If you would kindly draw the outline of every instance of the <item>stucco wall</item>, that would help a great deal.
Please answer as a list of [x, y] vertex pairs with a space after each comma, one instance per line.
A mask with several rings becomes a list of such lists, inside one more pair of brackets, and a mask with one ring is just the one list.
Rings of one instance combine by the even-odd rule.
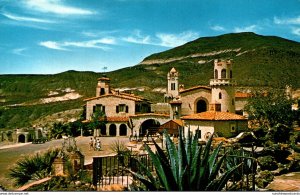
[[[197, 129], [201, 130], [201, 140], [207, 140], [206, 138], [207, 133], [211, 133], [211, 134], [215, 132], [218, 136], [227, 138], [235, 136], [240, 132], [245, 131], [247, 131], [247, 121], [210, 121], [190, 120], [185, 120], [185, 128], [184, 126], [185, 135], [187, 135], [188, 129], [189, 127], [191, 131], [194, 134]], [[231, 131], [232, 127], [234, 127], [235, 131]]]
[[181, 108], [182, 114], [182, 116], [196, 113], [196, 107], [197, 101], [201, 99], [207, 102], [207, 110], [209, 109], [209, 105], [211, 101], [211, 90], [203, 89], [200, 88], [200, 89], [193, 90], [188, 92], [181, 93], [182, 109]]
[[186, 137], [189, 129], [194, 135], [197, 129], [201, 130], [201, 136], [199, 138], [202, 140], [206, 140], [205, 137], [206, 134], [208, 133], [212, 134], [214, 131], [214, 125], [212, 121], [200, 121], [191, 120], [187, 120], [185, 121], [184, 132]]
[[[212, 102], [217, 102], [221, 104], [221, 110], [222, 112], [226, 112], [228, 111], [234, 113], [235, 113], [235, 102], [231, 102], [236, 100], [234, 100], [235, 91], [233, 86], [228, 86], [220, 85], [218, 86], [213, 86], [212, 89]], [[219, 93], [221, 93], [221, 100], [219, 97]]]
[[[136, 114], [135, 113], [135, 101], [121, 98], [117, 97], [110, 96], [106, 97], [100, 97], [97, 99], [87, 101], [86, 114], [86, 119], [89, 120], [91, 119], [91, 115], [93, 112], [93, 106], [97, 104], [103, 104], [101, 105], [105, 106], [105, 113], [107, 117], [127, 117], [130, 115]], [[122, 112], [116, 113], [116, 106], [120, 104], [124, 104], [128, 106], [128, 113], [124, 112]]]

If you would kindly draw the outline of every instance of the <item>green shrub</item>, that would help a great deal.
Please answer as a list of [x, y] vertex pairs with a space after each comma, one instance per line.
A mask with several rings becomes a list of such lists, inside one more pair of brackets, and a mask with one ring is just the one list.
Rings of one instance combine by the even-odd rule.
[[55, 149], [53, 150], [49, 150], [45, 153], [44, 154], [40, 154], [38, 153], [32, 156], [27, 156], [23, 159], [19, 160], [16, 164], [16, 166], [11, 169], [10, 170], [9, 176], [14, 179], [17, 186], [25, 185], [28, 181], [33, 180], [37, 180], [42, 179], [50, 175], [52, 170], [52, 165], [55, 159], [59, 152], [59, 149]]

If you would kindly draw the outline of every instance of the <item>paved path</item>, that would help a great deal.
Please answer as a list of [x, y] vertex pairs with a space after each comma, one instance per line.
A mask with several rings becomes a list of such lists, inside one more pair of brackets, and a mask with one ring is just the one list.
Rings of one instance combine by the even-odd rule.
[[[29, 143], [4, 145], [0, 146], [0, 184], [8, 188], [9, 189], [12, 184], [12, 180], [8, 179], [8, 175], [9, 169], [13, 167], [18, 160], [23, 158], [26, 156], [32, 155], [38, 152], [44, 152], [49, 149], [54, 148], [61, 147], [64, 140], [60, 139], [58, 140], [54, 140], [47, 142], [43, 144], [33, 144]], [[100, 139], [102, 143], [102, 147], [101, 151], [97, 151], [89, 150], [89, 142], [91, 137], [76, 137], [76, 144], [81, 152], [85, 155], [85, 164], [91, 164], [92, 162], [93, 156], [100, 156], [105, 155], [112, 154], [110, 147], [113, 142], [118, 141], [122, 142], [126, 144], [129, 140], [128, 137], [101, 137]]]
[[286, 174], [280, 176], [276, 176], [272, 182], [267, 186], [267, 189], [274, 191], [300, 191], [300, 172], [294, 172]]

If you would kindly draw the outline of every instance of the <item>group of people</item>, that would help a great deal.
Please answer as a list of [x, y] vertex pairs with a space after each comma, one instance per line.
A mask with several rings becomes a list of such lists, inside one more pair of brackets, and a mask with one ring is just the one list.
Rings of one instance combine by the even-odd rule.
[[100, 151], [101, 147], [101, 142], [99, 138], [96, 139], [96, 137], [92, 137], [90, 140], [90, 142], [89, 147], [90, 145], [89, 150]]

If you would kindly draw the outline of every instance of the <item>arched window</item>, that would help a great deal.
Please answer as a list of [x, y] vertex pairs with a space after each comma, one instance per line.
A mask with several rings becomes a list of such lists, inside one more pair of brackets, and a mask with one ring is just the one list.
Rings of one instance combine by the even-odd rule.
[[18, 136], [18, 143], [25, 143], [25, 135], [21, 134]]
[[219, 95], [219, 99], [222, 99], [222, 93], [220, 91]]
[[226, 78], [226, 69], [222, 69], [221, 74], [221, 78], [224, 79]]
[[100, 129], [101, 136], [102, 135], [106, 135], [106, 125], [105, 124], [101, 124]]
[[120, 131], [119, 135], [122, 136], [126, 136], [127, 134], [127, 126], [125, 124], [121, 124], [119, 128], [119, 133]]
[[207, 103], [203, 100], [199, 100], [198, 102], [197, 100], [196, 107], [196, 113], [199, 113], [207, 111]]
[[218, 79], [218, 71], [219, 70], [215, 69], [215, 79]]
[[111, 124], [109, 128], [109, 135], [112, 136], [116, 136], [116, 125], [115, 124]]

